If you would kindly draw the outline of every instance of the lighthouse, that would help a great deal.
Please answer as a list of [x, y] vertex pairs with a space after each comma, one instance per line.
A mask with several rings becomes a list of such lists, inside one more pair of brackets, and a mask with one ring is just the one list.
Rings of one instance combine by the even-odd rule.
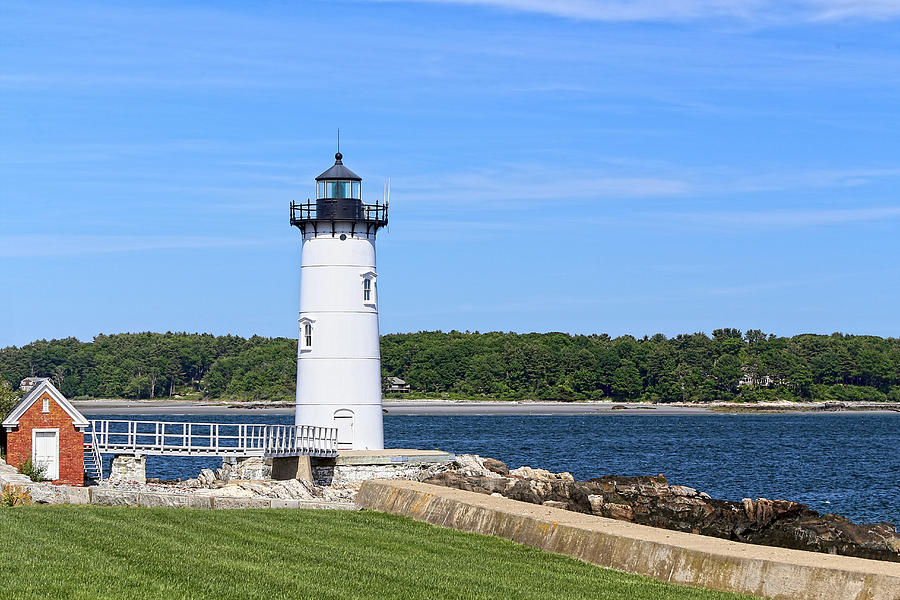
[[383, 433], [376, 257], [375, 243], [378, 230], [387, 225], [388, 200], [371, 204], [362, 203], [362, 179], [342, 163], [342, 154], [338, 151], [333, 165], [315, 179], [315, 202], [291, 203], [290, 224], [299, 228], [302, 234], [298, 357], [295, 424], [338, 428], [338, 449], [379, 450], [384, 448]]

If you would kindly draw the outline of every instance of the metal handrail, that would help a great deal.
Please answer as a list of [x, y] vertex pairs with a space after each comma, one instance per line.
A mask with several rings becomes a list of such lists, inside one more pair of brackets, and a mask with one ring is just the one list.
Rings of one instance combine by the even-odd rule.
[[90, 434], [91, 438], [89, 444], [89, 451], [96, 469], [98, 482], [103, 480], [103, 465], [102, 456], [99, 449], [94, 423], [92, 420], [90, 430], [85, 433]]
[[[290, 206], [291, 210], [291, 224], [317, 220], [317, 203], [308, 201], [304, 203], [291, 202]], [[369, 222], [380, 224], [386, 224], [388, 216], [388, 205], [378, 203], [372, 204], [360, 203], [362, 214], [359, 220]]]
[[337, 428], [300, 425], [237, 424], [154, 421], [109, 420], [92, 420], [90, 432], [92, 443], [99, 453], [131, 452], [151, 455], [286, 456], [310, 455], [315, 456], [337, 456]]

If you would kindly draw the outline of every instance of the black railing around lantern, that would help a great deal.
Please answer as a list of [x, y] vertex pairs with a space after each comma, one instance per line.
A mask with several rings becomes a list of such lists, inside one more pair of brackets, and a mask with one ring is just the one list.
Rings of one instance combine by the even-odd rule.
[[364, 225], [367, 234], [377, 232], [378, 228], [386, 226], [388, 221], [388, 204], [365, 204], [358, 200], [346, 199], [321, 199], [315, 202], [308, 201], [304, 203], [290, 202], [290, 224], [297, 227], [305, 233], [307, 227], [312, 227], [317, 234], [329, 230], [334, 234], [336, 222], [350, 222], [354, 230], [358, 224]]

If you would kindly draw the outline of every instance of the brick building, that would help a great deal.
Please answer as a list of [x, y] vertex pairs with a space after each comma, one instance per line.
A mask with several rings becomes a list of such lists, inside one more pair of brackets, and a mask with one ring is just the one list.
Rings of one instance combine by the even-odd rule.
[[50, 381], [45, 379], [37, 383], [1, 424], [7, 433], [6, 463], [17, 467], [30, 457], [36, 465], [44, 466], [47, 478], [57, 484], [84, 485], [84, 431], [90, 423], [53, 385]]

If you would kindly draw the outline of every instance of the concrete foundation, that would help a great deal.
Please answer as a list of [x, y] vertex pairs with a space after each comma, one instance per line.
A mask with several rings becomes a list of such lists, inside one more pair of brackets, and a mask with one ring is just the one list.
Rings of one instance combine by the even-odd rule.
[[311, 460], [309, 456], [297, 456], [293, 457], [275, 457], [272, 459], [271, 478], [277, 480], [302, 479], [310, 482], [314, 482]]
[[443, 464], [452, 462], [456, 458], [454, 454], [436, 450], [393, 449], [363, 451], [353, 450], [341, 451], [336, 458], [312, 458], [312, 481], [317, 485], [340, 487], [355, 487], [365, 480], [372, 479], [413, 478], [422, 471]]
[[666, 582], [760, 596], [777, 600], [900, 600], [900, 564], [894, 563], [741, 543], [651, 527], [465, 491], [403, 480], [369, 480], [362, 484], [357, 500], [361, 508], [408, 516], [417, 520], [465, 531], [502, 537], [537, 548], [569, 555], [601, 566], [651, 577]]

